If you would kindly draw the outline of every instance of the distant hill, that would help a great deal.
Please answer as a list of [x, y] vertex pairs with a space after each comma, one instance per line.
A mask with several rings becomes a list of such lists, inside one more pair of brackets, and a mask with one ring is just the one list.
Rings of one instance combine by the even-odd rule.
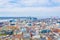
[[35, 17], [0, 17], [0, 19], [26, 19], [33, 20], [37, 20], [37, 18]]

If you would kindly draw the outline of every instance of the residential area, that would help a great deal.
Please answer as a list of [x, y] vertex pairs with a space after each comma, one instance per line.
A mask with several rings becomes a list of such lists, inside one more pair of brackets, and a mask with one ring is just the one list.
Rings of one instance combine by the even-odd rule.
[[0, 40], [60, 40], [60, 18], [46, 18], [40, 19], [33, 17], [0, 17]]

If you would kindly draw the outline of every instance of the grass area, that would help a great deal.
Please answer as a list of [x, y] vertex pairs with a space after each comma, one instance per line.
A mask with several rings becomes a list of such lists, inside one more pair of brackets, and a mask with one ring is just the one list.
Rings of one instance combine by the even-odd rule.
[[8, 34], [0, 34], [0, 36], [6, 36]]

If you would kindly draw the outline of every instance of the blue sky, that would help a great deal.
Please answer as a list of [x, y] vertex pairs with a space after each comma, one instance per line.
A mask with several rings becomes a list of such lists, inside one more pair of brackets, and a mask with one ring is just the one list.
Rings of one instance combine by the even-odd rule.
[[39, 17], [45, 17], [58, 16], [60, 17], [60, 0], [0, 0], [0, 17], [15, 17], [26, 16]]

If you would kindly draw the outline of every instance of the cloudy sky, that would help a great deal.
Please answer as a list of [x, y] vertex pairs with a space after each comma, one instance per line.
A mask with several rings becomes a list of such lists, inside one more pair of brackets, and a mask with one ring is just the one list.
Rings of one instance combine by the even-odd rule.
[[60, 17], [60, 0], [0, 0], [0, 17], [19, 17], [26, 16], [39, 17], [45, 17], [58, 16]]

